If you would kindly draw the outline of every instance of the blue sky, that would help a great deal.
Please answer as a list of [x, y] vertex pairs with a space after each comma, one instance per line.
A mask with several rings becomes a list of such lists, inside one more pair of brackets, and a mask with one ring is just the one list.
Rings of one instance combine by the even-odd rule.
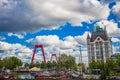
[[[89, 62], [87, 60], [87, 55], [86, 38], [89, 32], [89, 34], [91, 34], [92, 28], [97, 25], [98, 25], [103, 28], [105, 25], [107, 29], [107, 32], [113, 43], [113, 53], [120, 52], [120, 46], [119, 48], [120, 40], [120, 10], [120, 1], [118, 0], [68, 0], [70, 1], [64, 0], [34, 0], [0, 0], [0, 49], [1, 53], [0, 54], [1, 58], [13, 56], [15, 56], [21, 59], [25, 62], [30, 62], [33, 51], [34, 45], [37, 44], [43, 44], [47, 60], [49, 60], [51, 56], [51, 54], [56, 53], [58, 56], [59, 50], [62, 53], [76, 57], [76, 61], [78, 62], [79, 54], [79, 47], [77, 46], [82, 45], [83, 62], [85, 63]], [[35, 57], [35, 61], [42, 61], [43, 59], [41, 55], [41, 50], [38, 50]]]

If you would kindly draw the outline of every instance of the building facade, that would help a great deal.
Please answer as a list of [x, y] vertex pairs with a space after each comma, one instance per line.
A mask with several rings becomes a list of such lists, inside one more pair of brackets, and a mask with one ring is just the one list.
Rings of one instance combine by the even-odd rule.
[[98, 26], [94, 27], [94, 28], [92, 32], [91, 37], [88, 33], [87, 39], [87, 43], [88, 55], [88, 60], [89, 64], [92, 60], [99, 61], [97, 60], [102, 61], [106, 62], [106, 59], [111, 57], [112, 53], [113, 55], [112, 48], [112, 42], [108, 36], [106, 31], [106, 27], [103, 29]]

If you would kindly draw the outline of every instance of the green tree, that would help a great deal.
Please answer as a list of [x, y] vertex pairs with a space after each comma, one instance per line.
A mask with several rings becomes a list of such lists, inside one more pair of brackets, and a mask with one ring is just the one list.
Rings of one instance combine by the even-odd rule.
[[67, 59], [67, 55], [66, 54], [62, 54], [60, 57], [60, 65], [62, 68], [65, 67], [65, 63]]
[[0, 58], [0, 70], [3, 66], [3, 62]]
[[46, 63], [45, 65], [44, 61], [42, 61], [41, 64], [40, 68], [46, 68]]
[[71, 56], [67, 56], [66, 54], [61, 54], [60, 59], [58, 62], [60, 62], [57, 64], [60, 64], [61, 68], [71, 69], [75, 69], [75, 71], [77, 67], [76, 63], [75, 58]]
[[14, 67], [15, 68], [18, 66], [22, 66], [22, 62], [19, 58], [12, 56], [14, 57], [9, 58], [12, 59]]
[[109, 58], [106, 60], [106, 63], [102, 63], [102, 67], [101, 71], [102, 69], [101, 75], [101, 79], [105, 79], [106, 76], [109, 76], [111, 71], [114, 66], [115, 68], [115, 61], [113, 59]]
[[14, 64], [12, 60], [12, 59], [6, 57], [6, 58], [3, 59], [4, 65], [5, 68], [8, 69], [13, 69], [13, 64]]
[[26, 62], [24, 65], [25, 67], [29, 67], [30, 64]]
[[5, 69], [6, 68], [7, 69], [11, 69], [11, 70], [19, 66], [22, 66], [22, 62], [19, 58], [15, 57], [8, 57], [10, 58], [7, 57], [3, 59]]
[[77, 64], [74, 64], [72, 67], [73, 70], [77, 70]]
[[33, 62], [29, 64], [29, 68], [33, 68], [34, 66], [34, 62]]
[[103, 65], [101, 61], [97, 61], [96, 64], [96, 65], [98, 69], [102, 69], [103, 67], [102, 68]]
[[101, 61], [98, 61], [92, 60], [90, 64], [89, 65], [90, 69], [93, 74], [94, 70], [95, 69], [102, 69], [103, 67], [102, 68], [103, 65]]
[[41, 63], [39, 62], [33, 62], [29, 64], [28, 63], [26, 65], [28, 66], [29, 65], [29, 68], [37, 67], [40, 68], [41, 67]]
[[35, 68], [36, 67], [40, 68], [41, 65], [40, 62], [36, 62], [35, 64]]
[[77, 70], [77, 65], [74, 57], [70, 56], [68, 56], [68, 58], [69, 62], [68, 62], [71, 69], [76, 70]]
[[47, 61], [47, 65], [46, 63], [47, 68], [51, 68], [52, 66], [51, 62], [49, 61]]
[[35, 63], [33, 62], [29, 64], [29, 68], [31, 68], [35, 67]]
[[116, 58], [116, 62], [119, 67], [120, 65], [120, 54], [118, 54]]
[[52, 63], [52, 67], [54, 67], [58, 66], [56, 62], [57, 61], [52, 61], [51, 65]]
[[115, 67], [116, 64], [114, 60], [110, 58], [109, 57], [106, 61], [105, 65], [108, 66], [109, 70], [110, 70], [114, 67]]
[[78, 67], [82, 66], [82, 72], [85, 72], [85, 64], [84, 63], [80, 63], [79, 62]]
[[90, 64], [89, 62], [89, 66], [92, 73], [93, 73], [94, 69], [98, 68], [96, 67], [96, 63], [95, 60], [92, 60]]

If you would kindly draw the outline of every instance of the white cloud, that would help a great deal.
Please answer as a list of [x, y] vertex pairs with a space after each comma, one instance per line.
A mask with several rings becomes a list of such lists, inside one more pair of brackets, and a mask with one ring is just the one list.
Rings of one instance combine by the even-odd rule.
[[[0, 57], [3, 58], [8, 57], [15, 56], [19, 58], [24, 62], [24, 59], [28, 58], [31, 58], [32, 54], [32, 50], [29, 48], [20, 44], [16, 43], [17, 44], [12, 44], [5, 42], [0, 41], [0, 51], [2, 51], [2, 53], [0, 53]], [[30, 59], [29, 60], [30, 63]]]
[[0, 40], [6, 40], [6, 37], [0, 36]]
[[31, 42], [33, 44], [44, 44], [44, 46], [57, 46], [59, 44], [59, 40], [58, 36], [54, 35], [50, 35], [48, 36], [36, 36], [36, 38], [34, 39], [32, 38], [28, 40], [25, 41], [27, 42]]
[[112, 37], [112, 39], [111, 37], [112, 42], [119, 42], [120, 40], [117, 38]]
[[120, 46], [119, 47], [120, 44], [120, 43], [118, 43], [119, 45], [114, 45], [113, 48], [113, 52], [116, 53], [120, 53]]
[[108, 6], [108, 4], [104, 5], [100, 4], [101, 3], [97, 0], [61, 0], [34, 0], [36, 1], [32, 0], [2, 0], [0, 3], [0, 12], [1, 10], [0, 18], [1, 22], [0, 29], [2, 31], [24, 31], [31, 31], [29, 32], [37, 31], [41, 29], [55, 29], [62, 25], [63, 25], [67, 22], [73, 23], [71, 24], [73, 25], [81, 25], [81, 22], [85, 21], [88, 22], [91, 20], [107, 19], [107, 18], [109, 15], [110, 10]]
[[11, 36], [9, 37], [14, 36], [20, 39], [23, 39], [25, 35], [24, 33], [22, 34], [12, 33], [8, 33], [8, 36]]
[[120, 28], [119, 28], [117, 23], [115, 23], [112, 21], [104, 20], [102, 20], [98, 22], [94, 25], [98, 25], [104, 29], [105, 25], [106, 26], [107, 32], [110, 36], [119, 36], [120, 34]]
[[112, 12], [120, 19], [120, 2], [117, 2], [115, 6], [112, 8]]
[[[30, 4], [30, 8], [32, 5], [33, 10], [39, 15], [37, 16], [36, 17], [37, 21], [41, 21], [39, 22], [47, 25], [48, 24], [52, 26], [55, 26], [52, 24], [56, 23], [56, 20], [60, 22], [59, 23], [57, 22], [59, 24], [64, 24], [66, 22], [70, 22], [75, 25], [77, 24], [81, 24], [79, 23], [83, 21], [88, 21], [94, 19], [105, 19], [107, 18], [109, 14], [109, 10], [108, 5], [104, 5], [106, 6], [100, 4], [97, 0], [91, 0], [93, 1], [87, 0], [83, 0], [85, 1], [79, 0], [81, 1], [77, 0], [69, 0], [71, 1], [63, 0], [56, 0], [58, 1], [54, 0], [44, 1], [42, 2], [38, 0], [37, 1], [31, 0]], [[40, 8], [38, 7], [42, 7], [42, 9]], [[101, 12], [101, 14], [98, 13]], [[41, 5], [39, 4], [42, 3]], [[42, 13], [44, 14], [39, 14]], [[43, 19], [42, 21], [40, 20]], [[67, 6], [66, 4], [67, 2]]]
[[[81, 51], [82, 55], [82, 62], [85, 62], [83, 63], [88, 64], [88, 55], [87, 51]], [[76, 51], [75, 50], [72, 54], [72, 56], [76, 57], [76, 59], [77, 63], [81, 62], [79, 60], [81, 59], [81, 55], [79, 50]]]
[[84, 46], [86, 44], [86, 40], [88, 33], [91, 34], [89, 32], [85, 32], [83, 35], [75, 36], [76, 37], [68, 36], [63, 39], [65, 40], [60, 40], [58, 36], [56, 35], [41, 36], [37, 36], [34, 38], [33, 38], [26, 40], [26, 42], [31, 43], [34, 45], [37, 44], [42, 44], [46, 47], [50, 47], [48, 46], [52, 47], [56, 47], [57, 49], [57, 47], [61, 49], [73, 49], [77, 47], [78, 47], [79, 43], [80, 44]]

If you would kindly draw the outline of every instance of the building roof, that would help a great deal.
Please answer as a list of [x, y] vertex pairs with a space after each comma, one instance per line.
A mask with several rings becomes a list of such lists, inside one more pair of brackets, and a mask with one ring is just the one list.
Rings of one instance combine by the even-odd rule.
[[92, 43], [98, 36], [104, 40], [108, 40], [108, 36], [107, 35], [106, 30], [104, 30], [98, 26], [96, 26], [96, 28], [92, 33], [90, 40]]
[[107, 34], [92, 34], [90, 41], [93, 42], [98, 36], [102, 38], [104, 40], [108, 40], [108, 38]]
[[89, 33], [87, 36], [87, 39], [90, 39]]

